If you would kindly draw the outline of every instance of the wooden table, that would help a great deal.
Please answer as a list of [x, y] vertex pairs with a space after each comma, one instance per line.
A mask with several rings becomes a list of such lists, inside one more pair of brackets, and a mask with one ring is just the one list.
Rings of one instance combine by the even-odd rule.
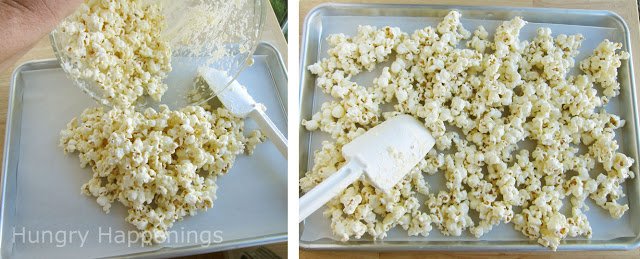
[[[54, 54], [49, 41], [48, 36], [44, 36], [38, 43], [13, 65], [8, 69], [0, 72], [0, 136], [4, 136], [7, 116], [9, 85], [12, 73], [15, 68], [26, 61], [34, 60], [55, 58]], [[279, 25], [271, 5], [267, 4], [266, 17], [261, 40], [272, 44], [281, 54], [286, 66], [287, 62], [287, 43]], [[284, 258], [287, 257], [286, 243], [280, 243], [267, 246], [268, 248]], [[225, 257], [220, 252], [211, 254], [195, 256], [194, 258], [221, 258]], [[4, 137], [0, 137], [0, 146], [4, 146]]]
[[[362, 3], [396, 3], [419, 4], [466, 5], [482, 5], [528, 7], [548, 7], [578, 9], [593, 9], [614, 11], [624, 18], [630, 28], [631, 36], [634, 69], [635, 75], [640, 75], [640, 36], [638, 9], [636, 0], [572, 0], [560, 1], [538, 0], [488, 0], [484, 1], [458, 0], [436, 0], [424, 1], [406, 0], [402, 1], [382, 0], [357, 0], [353, 1], [337, 0], [328, 1], [318, 0], [300, 0], [300, 34], [302, 30], [304, 19], [309, 11], [316, 6], [325, 2]], [[640, 258], [640, 250], [626, 251], [580, 252], [565, 252], [517, 253], [494, 253], [418, 252], [386, 252], [382, 253], [370, 252], [366, 253], [360, 252], [314, 251], [300, 249], [300, 258], [310, 259], [315, 258], [356, 258], [360, 259], [387, 258], [494, 258], [556, 258], [560, 259], [571, 258]], [[636, 86], [640, 86], [640, 76], [636, 79]]]

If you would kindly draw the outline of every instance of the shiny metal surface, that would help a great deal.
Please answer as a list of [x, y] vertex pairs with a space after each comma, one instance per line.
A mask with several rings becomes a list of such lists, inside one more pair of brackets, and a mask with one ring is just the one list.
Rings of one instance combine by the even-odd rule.
[[[458, 10], [464, 18], [499, 20], [508, 20], [518, 15], [528, 22], [566, 24], [615, 28], [622, 35], [623, 49], [631, 53], [631, 45], [628, 26], [620, 16], [610, 11], [578, 10], [541, 8], [484, 7], [464, 6], [424, 5], [353, 4], [323, 4], [310, 11], [305, 19], [302, 36], [300, 68], [300, 115], [299, 122], [306, 118], [310, 118], [319, 104], [314, 104], [314, 96], [320, 92], [314, 85], [315, 77], [305, 68], [318, 60], [319, 52], [324, 41], [322, 37], [323, 19], [329, 19], [333, 16], [349, 16], [382, 17], [386, 16], [405, 17], [443, 17], [452, 9]], [[511, 241], [429, 241], [426, 237], [424, 241], [358, 241], [340, 242], [326, 238], [311, 242], [300, 241], [300, 247], [308, 249], [358, 250], [384, 251], [409, 250], [485, 251], [548, 251], [548, 248], [538, 245], [536, 241], [517, 240]], [[617, 99], [627, 112], [619, 114], [628, 124], [621, 132], [626, 140], [621, 146], [625, 153], [637, 161], [631, 169], [638, 175], [638, 157], [640, 145], [638, 141], [638, 118], [636, 89], [631, 61], [624, 62], [618, 73], [623, 93]], [[557, 250], [628, 250], [640, 247], [640, 221], [631, 220], [631, 226], [636, 236], [603, 241], [599, 240], [564, 240]], [[304, 127], [300, 127], [299, 162], [299, 177], [303, 176], [313, 159], [310, 145], [312, 136]], [[626, 187], [630, 210], [630, 219], [640, 219], [640, 182], [637, 177], [626, 182]], [[304, 228], [304, 221], [300, 226], [300, 236]]]
[[[16, 205], [14, 201], [18, 184], [16, 180], [17, 168], [20, 157], [20, 143], [22, 107], [22, 80], [20, 74], [27, 71], [36, 72], [40, 70], [60, 68], [59, 62], [55, 59], [32, 61], [23, 64], [16, 68], [11, 79], [10, 87], [9, 104], [6, 127], [1, 184], [2, 191], [0, 195], [0, 254], [10, 254], [13, 248], [2, 246], [2, 239], [12, 239], [12, 227], [11, 223], [15, 217], [16, 211]], [[248, 238], [219, 243], [213, 246], [203, 246], [199, 245], [176, 248], [164, 248], [159, 250], [122, 256], [117, 258], [146, 258], [171, 257], [213, 252], [281, 242], [286, 242], [287, 238], [286, 228], [283, 233]], [[280, 54], [273, 46], [267, 43], [261, 42], [257, 47], [254, 55], [266, 56], [267, 64], [281, 102], [281, 107], [286, 115], [287, 107], [287, 85], [288, 79], [284, 63]]]

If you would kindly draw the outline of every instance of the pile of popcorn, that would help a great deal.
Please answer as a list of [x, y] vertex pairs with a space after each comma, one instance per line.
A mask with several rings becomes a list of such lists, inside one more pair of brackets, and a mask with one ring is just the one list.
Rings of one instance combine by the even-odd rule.
[[63, 42], [59, 43], [62, 48], [63, 59], [62, 68], [76, 80], [84, 80], [94, 83], [103, 93], [104, 100], [110, 105], [123, 107], [133, 104], [140, 96], [147, 95], [159, 102], [167, 87], [163, 80], [171, 70], [171, 50], [167, 42], [163, 41], [160, 36], [164, 23], [164, 19], [158, 3], [140, 0], [118, 0], [96, 1], [91, 0], [85, 3], [71, 16], [60, 25], [58, 31]]
[[82, 167], [92, 167], [93, 178], [81, 187], [83, 194], [95, 197], [99, 205], [108, 213], [113, 202], [117, 201], [129, 209], [126, 220], [137, 228], [144, 235], [145, 242], [165, 242], [167, 231], [175, 221], [194, 215], [200, 210], [211, 208], [216, 197], [217, 186], [215, 182], [217, 177], [225, 174], [232, 166], [237, 155], [245, 152], [250, 153], [264, 138], [259, 131], [252, 132], [248, 138], [243, 135], [243, 120], [234, 116], [224, 108], [213, 109], [196, 106], [189, 106], [177, 111], [172, 111], [162, 105], [159, 110], [148, 109], [142, 113], [129, 109], [112, 109], [106, 112], [102, 107], [86, 109], [78, 119], [73, 119], [61, 133], [60, 144], [66, 153], [78, 152]]
[[[635, 161], [619, 151], [614, 131], [624, 126], [625, 121], [605, 110], [605, 105], [620, 93], [617, 70], [630, 54], [620, 50], [623, 45], [605, 40], [596, 48], [591, 56], [579, 63], [582, 74], [568, 75], [583, 40], [583, 35], [557, 35], [554, 39], [549, 28], [538, 28], [536, 37], [530, 41], [519, 41], [519, 31], [527, 23], [518, 17], [502, 23], [497, 29], [492, 43], [486, 30], [480, 26], [472, 34], [461, 25], [459, 12], [452, 11], [435, 27], [427, 27], [408, 34], [397, 28], [359, 26], [357, 35], [351, 37], [340, 34], [328, 36], [328, 57], [307, 68], [317, 76], [316, 85], [335, 99], [322, 104], [320, 111], [301, 123], [310, 131], [319, 130], [329, 134], [333, 141], [324, 141], [321, 148], [315, 152], [313, 166], [299, 182], [304, 193], [336, 171], [345, 161], [341, 154], [343, 145], [384, 120], [398, 114], [410, 114], [423, 121], [436, 140], [436, 147], [388, 194], [376, 189], [365, 179], [357, 181], [328, 203], [324, 215], [330, 218], [334, 235], [343, 241], [368, 234], [375, 239], [384, 239], [390, 229], [399, 226], [412, 236], [428, 236], [434, 226], [445, 235], [460, 236], [465, 230], [479, 238], [500, 223], [512, 223], [516, 230], [554, 251], [565, 237], [591, 237], [592, 230], [584, 211], [589, 210], [584, 201], [589, 198], [615, 218], [620, 218], [630, 207], [617, 201], [625, 195], [622, 189], [625, 180], [635, 177], [630, 168]], [[372, 71], [377, 63], [390, 62], [368, 88], [356, 83], [351, 78], [363, 71]], [[446, 178], [446, 189], [432, 194], [424, 176], [439, 172]], [[565, 197], [570, 203], [570, 214], [560, 213]], [[382, 104], [391, 104], [394, 111], [383, 111]], [[466, 48], [460, 47], [462, 41], [466, 42]]]
[[92, 179], [81, 187], [82, 194], [94, 197], [105, 212], [109, 213], [112, 203], [118, 201], [128, 209], [126, 220], [137, 228], [144, 238], [143, 243], [163, 243], [167, 238], [167, 232], [174, 222], [212, 207], [216, 196], [216, 178], [227, 173], [233, 164], [237, 155], [243, 153], [252, 154], [255, 146], [266, 139], [259, 130], [252, 131], [248, 137], [243, 135], [244, 122], [224, 108], [214, 109], [207, 105], [199, 106], [189, 106], [173, 111], [162, 104], [158, 110], [149, 108], [142, 112], [136, 111], [135, 100], [146, 93], [159, 102], [167, 87], [162, 81], [170, 70], [171, 49], [159, 37], [164, 19], [157, 5], [144, 3], [140, 0], [112, 0], [96, 1], [90, 0], [79, 11], [61, 25], [61, 31], [72, 37], [65, 50], [73, 64], [66, 63], [62, 66], [74, 77], [94, 80], [104, 91], [112, 109], [106, 111], [103, 107], [86, 109], [79, 118], [74, 118], [60, 134], [60, 145], [66, 153], [78, 153], [82, 167], [90, 167], [94, 173]]

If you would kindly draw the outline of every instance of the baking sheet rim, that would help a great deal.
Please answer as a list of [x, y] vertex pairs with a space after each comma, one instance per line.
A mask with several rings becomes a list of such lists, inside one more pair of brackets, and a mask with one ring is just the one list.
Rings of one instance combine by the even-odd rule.
[[[303, 107], [302, 102], [305, 92], [306, 71], [305, 66], [309, 53], [310, 24], [316, 16], [320, 15], [329, 8], [338, 8], [349, 9], [366, 7], [371, 9], [396, 8], [423, 8], [440, 10], [449, 9], [459, 10], [490, 11], [508, 11], [535, 12], [550, 11], [554, 12], [567, 11], [585, 15], [594, 15], [598, 14], [610, 17], [620, 24], [624, 32], [625, 47], [631, 56], [628, 63], [631, 95], [631, 106], [633, 110], [633, 124], [637, 134], [639, 129], [639, 123], [637, 107], [637, 98], [633, 62], [629, 29], [627, 24], [623, 18], [615, 12], [607, 10], [566, 9], [558, 8], [509, 7], [505, 6], [492, 7], [482, 6], [435, 5], [423, 4], [358, 4], [336, 3], [324, 3], [312, 8], [304, 19], [300, 57], [299, 108], [300, 115], [298, 125], [302, 122]], [[456, 241], [427, 241], [423, 242], [405, 241], [374, 241], [370, 242], [364, 241], [353, 241], [342, 243], [330, 240], [336, 244], [325, 244], [314, 241], [300, 241], [304, 228], [304, 221], [299, 224], [299, 246], [304, 249], [390, 251], [432, 250], [481, 251], [548, 251], [548, 248], [540, 246], [534, 241], [486, 241], [478, 240], [477, 242], [461, 241], [459, 245], [450, 245]], [[624, 243], [589, 244], [590, 240], [581, 244], [562, 244], [558, 247], [558, 251], [594, 250], [631, 250], [640, 247], [640, 232], [636, 237]], [[306, 149], [301, 146], [300, 151], [307, 150], [308, 155], [312, 154], [308, 141], [305, 139]], [[636, 153], [640, 149], [639, 136], [635, 136]], [[302, 140], [302, 133], [307, 130], [300, 126], [299, 134]], [[447, 245], [432, 245], [428, 243], [447, 243]], [[495, 245], [490, 243], [499, 243], [503, 245]]]
[[[14, 134], [12, 130], [14, 117], [14, 113], [21, 103], [16, 103], [16, 92], [17, 88], [16, 83], [21, 72], [48, 69], [61, 68], [56, 58], [26, 61], [15, 68], [12, 74], [9, 88], [9, 92], [7, 116], [5, 131], [5, 138], [2, 170], [0, 198], [0, 253], [4, 248], [2, 245], [5, 228], [5, 219], [7, 195], [6, 194], [10, 155], [9, 149], [14, 145], [19, 145], [19, 138], [16, 144], [12, 139]], [[210, 246], [206, 246], [196, 245], [172, 248], [162, 248], [157, 250], [145, 252], [121, 255], [109, 258], [154, 258], [160, 256], [165, 257], [189, 255], [213, 252], [253, 246], [283, 242], [287, 242], [288, 232], [246, 238], [224, 242]], [[266, 54], [271, 59], [276, 59], [278, 67], [274, 68], [269, 65], [269, 69], [280, 69], [283, 73], [285, 89], [288, 81], [285, 65], [280, 53], [273, 45], [267, 42], [261, 41], [256, 48], [254, 55], [258, 52], [270, 52], [273, 54]], [[287, 99], [282, 97], [279, 90], [276, 94], [281, 98], [281, 102]], [[281, 107], [287, 115], [286, 106], [281, 103]], [[45, 68], [30, 68], [31, 66], [36, 67], [47, 67]], [[276, 82], [281, 81], [274, 78]], [[284, 92], [286, 95], [286, 88]]]

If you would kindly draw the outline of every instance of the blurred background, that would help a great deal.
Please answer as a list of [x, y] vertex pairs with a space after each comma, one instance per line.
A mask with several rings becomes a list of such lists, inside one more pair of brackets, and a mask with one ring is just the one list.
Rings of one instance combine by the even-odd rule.
[[287, 9], [287, 2], [289, 1], [283, 0], [271, 0], [271, 5], [276, 15], [278, 21], [283, 31], [286, 40], [287, 39], [288, 41], [288, 31], [287, 26], [288, 22]]

